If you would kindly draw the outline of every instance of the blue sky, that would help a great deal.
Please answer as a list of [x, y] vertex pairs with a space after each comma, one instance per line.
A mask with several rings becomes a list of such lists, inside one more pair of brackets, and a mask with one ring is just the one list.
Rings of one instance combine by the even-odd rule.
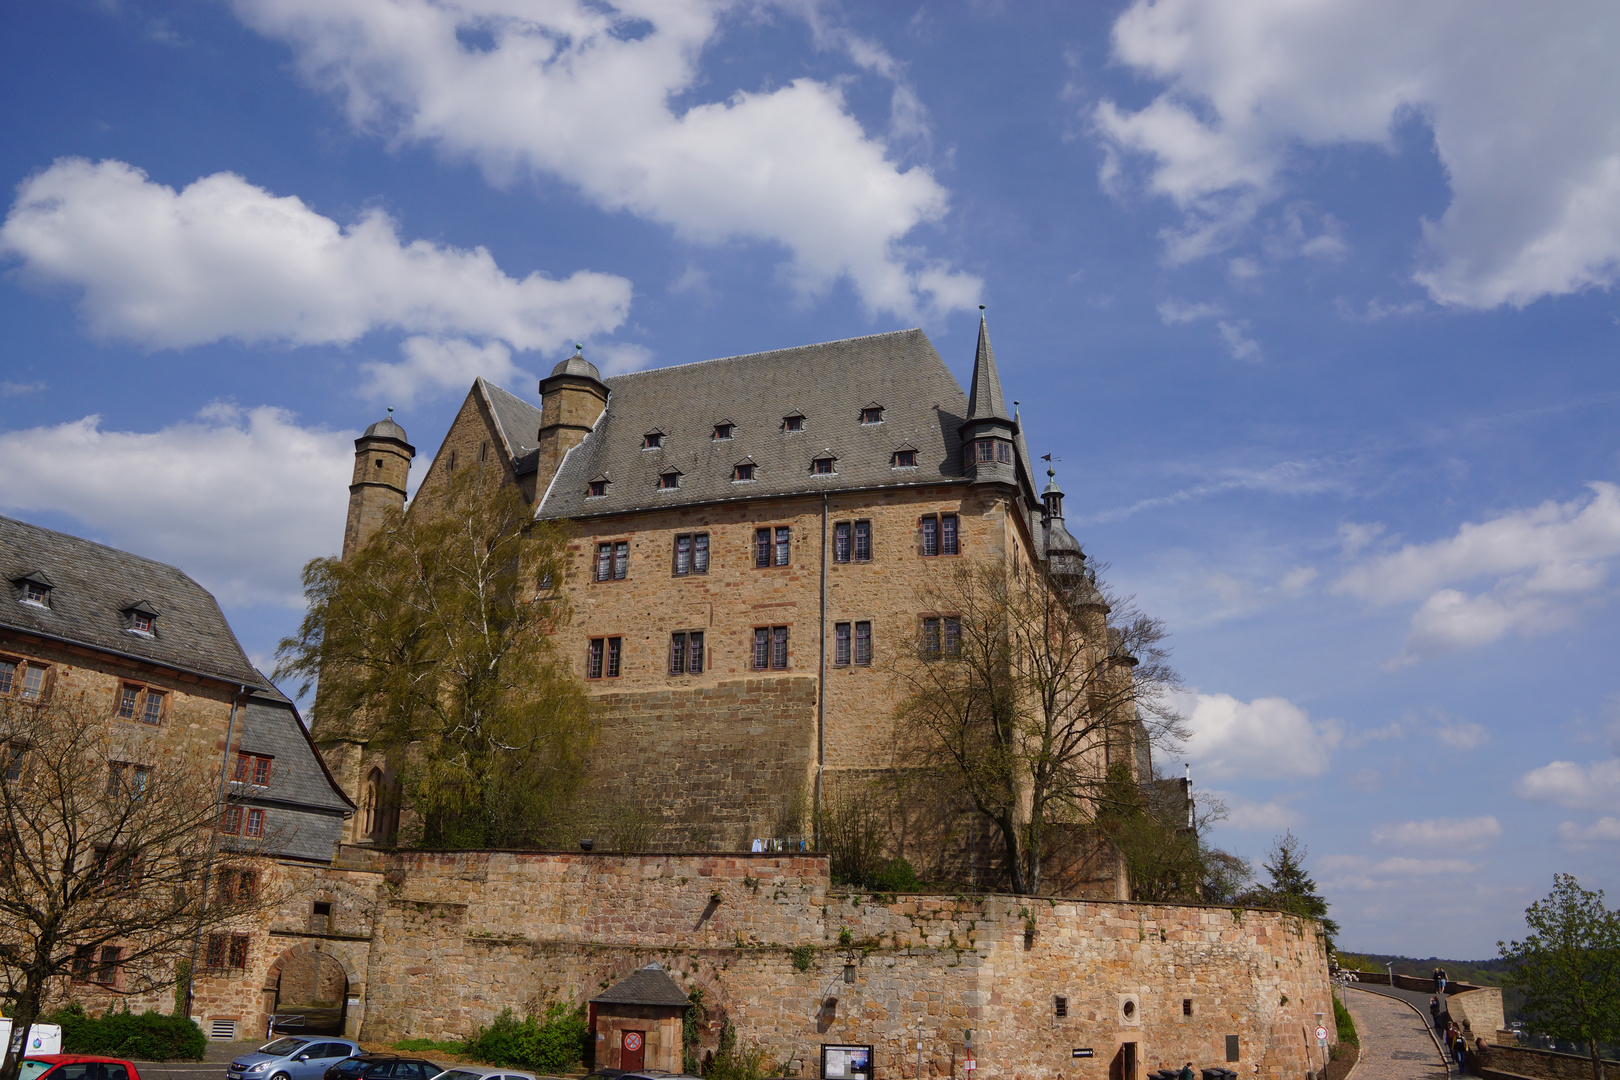
[[1303, 837], [1348, 949], [1484, 957], [1563, 870], [1591, 886], [1620, 887], [1620, 692], [1611, 572], [1620, 551], [1619, 403], [1620, 77], [1609, 53], [1620, 24], [1615, 6], [1341, 0], [1076, 4], [604, 3], [569, 0], [68, 0], [10, 7], [0, 45], [0, 178], [9, 190], [0, 237], [0, 511], [179, 564], [213, 590], [261, 664], [299, 618], [297, 567], [339, 545], [353, 436], [387, 406], [429, 452], [476, 373], [523, 394], [575, 340], [612, 372], [922, 325], [965, 382], [979, 303], [986, 303], [1008, 396], [1020, 400], [1032, 451], [1056, 454], [1073, 530], [1121, 589], [1170, 622], [1196, 733], [1183, 752], [1199, 788], [1229, 804], [1217, 841], [1254, 858], [1286, 827]]

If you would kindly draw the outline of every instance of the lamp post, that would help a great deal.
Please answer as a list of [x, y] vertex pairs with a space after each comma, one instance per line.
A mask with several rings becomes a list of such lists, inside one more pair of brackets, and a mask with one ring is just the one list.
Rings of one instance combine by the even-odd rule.
[[1393, 966], [1392, 962], [1387, 962], [1386, 967], [1389, 973], [1389, 985], [1392, 990], [1395, 986], [1393, 979]]
[[918, 1024], [917, 1047], [917, 1080], [922, 1080], [922, 1059], [923, 1041], [922, 1043], [924, 1022], [923, 1018], [919, 1017]]

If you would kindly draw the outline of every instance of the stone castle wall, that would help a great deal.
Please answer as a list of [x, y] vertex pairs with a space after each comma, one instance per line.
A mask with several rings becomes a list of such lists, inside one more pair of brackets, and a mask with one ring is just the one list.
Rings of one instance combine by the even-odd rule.
[[[817, 1075], [821, 1043], [873, 1044], [878, 1080], [912, 1073], [920, 1019], [926, 1073], [956, 1075], [970, 1029], [981, 1078], [1057, 1075], [1104, 1080], [1123, 1042], [1137, 1043], [1138, 1075], [1161, 1066], [1225, 1064], [1228, 1035], [1239, 1041], [1238, 1073], [1291, 1080], [1305, 1075], [1315, 1011], [1331, 1012], [1325, 953], [1314, 924], [1280, 913], [1200, 907], [983, 896], [877, 896], [829, 891], [824, 857], [767, 855], [623, 855], [467, 852], [393, 855], [380, 901], [367, 981], [365, 1036], [377, 1040], [464, 1035], [508, 1008], [538, 1011], [551, 1001], [583, 1002], [635, 969], [656, 960], [686, 988], [703, 988], [711, 1043], [721, 1018], [733, 1023], [744, 1046], [757, 1046], [804, 1077]], [[1092, 1058], [1071, 1058], [1074, 1048], [1092, 1048]]]

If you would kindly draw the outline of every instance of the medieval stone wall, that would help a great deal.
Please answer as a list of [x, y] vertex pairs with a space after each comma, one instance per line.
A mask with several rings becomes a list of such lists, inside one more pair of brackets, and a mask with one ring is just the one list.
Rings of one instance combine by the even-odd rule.
[[[464, 1035], [505, 1009], [538, 1010], [551, 1001], [583, 1002], [635, 969], [656, 960], [685, 987], [703, 989], [711, 1041], [722, 1017], [735, 1025], [742, 1046], [757, 1046], [804, 1077], [817, 1075], [821, 1043], [873, 1044], [878, 1080], [911, 1073], [920, 1019], [926, 1073], [958, 1076], [969, 1030], [982, 1077], [1057, 1075], [1103, 1080], [1123, 1043], [1137, 1043], [1138, 1077], [1158, 1066], [1226, 1064], [1227, 1036], [1237, 1037], [1239, 1074], [1291, 1080], [1305, 1075], [1315, 1011], [1331, 1011], [1325, 954], [1314, 924], [1280, 913], [1218, 908], [982, 896], [880, 896], [830, 893], [822, 857], [501, 853], [414, 854], [392, 858], [372, 948], [364, 1035], [377, 1040]], [[1072, 1058], [1074, 1048], [1091, 1048], [1093, 1058]]]

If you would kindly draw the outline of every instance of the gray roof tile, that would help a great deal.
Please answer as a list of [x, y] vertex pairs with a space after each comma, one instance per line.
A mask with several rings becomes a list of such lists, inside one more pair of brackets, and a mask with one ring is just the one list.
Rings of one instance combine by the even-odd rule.
[[689, 998], [666, 972], [655, 963], [636, 971], [591, 1000], [593, 1004], [618, 1004], [684, 1007], [690, 1004]]
[[[921, 329], [901, 331], [638, 372], [604, 379], [610, 393], [607, 410], [583, 443], [571, 450], [536, 512], [543, 518], [577, 518], [669, 506], [848, 489], [962, 482], [958, 428], [967, 415], [967, 397]], [[918, 468], [892, 469], [892, 452], [903, 445], [917, 448]], [[834, 476], [812, 476], [811, 460], [824, 455], [837, 459]], [[757, 465], [753, 482], [732, 482], [733, 466], [750, 459]], [[657, 476], [668, 471], [680, 472], [680, 487], [671, 491], [656, 490]], [[603, 474], [610, 480], [605, 497], [587, 498], [588, 481]], [[884, 408], [882, 423], [861, 424], [861, 410], [873, 402]], [[642, 450], [643, 435], [656, 429], [665, 433], [662, 449]], [[736, 424], [732, 439], [714, 440], [714, 425], [722, 419]], [[798, 412], [805, 417], [802, 433], [786, 433], [782, 419]]]
[[481, 377], [476, 381], [506, 443], [507, 452], [512, 459], [518, 459], [538, 447], [538, 433], [541, 422], [540, 409]]
[[292, 703], [280, 693], [251, 695], [244, 710], [239, 748], [245, 752], [275, 757], [270, 787], [255, 788], [233, 783], [233, 794], [248, 801], [265, 801], [345, 813], [354, 808], [328, 774]]
[[[32, 633], [252, 687], [269, 685], [247, 659], [212, 595], [177, 568], [103, 545], [0, 516], [0, 576], [7, 582], [0, 596], [0, 628]], [[44, 572], [52, 583], [48, 608], [21, 602], [11, 582], [30, 572]], [[124, 611], [143, 601], [158, 613], [151, 636], [127, 630]]]

